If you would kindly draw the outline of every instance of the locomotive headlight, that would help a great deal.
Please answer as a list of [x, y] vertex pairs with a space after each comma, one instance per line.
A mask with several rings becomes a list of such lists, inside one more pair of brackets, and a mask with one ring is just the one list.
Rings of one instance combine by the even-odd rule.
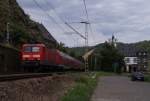
[[33, 55], [33, 58], [40, 58], [40, 55]]
[[31, 56], [29, 55], [23, 55], [23, 58], [29, 58]]

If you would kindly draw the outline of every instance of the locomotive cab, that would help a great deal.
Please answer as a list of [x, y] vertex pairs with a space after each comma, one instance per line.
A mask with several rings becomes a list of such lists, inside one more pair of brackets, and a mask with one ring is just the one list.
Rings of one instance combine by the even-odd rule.
[[44, 56], [43, 58], [45, 50], [45, 45], [41, 44], [25, 44], [24, 46], [23, 44], [22, 51], [22, 65], [25, 66], [36, 66], [40, 65], [41, 60], [43, 60]]

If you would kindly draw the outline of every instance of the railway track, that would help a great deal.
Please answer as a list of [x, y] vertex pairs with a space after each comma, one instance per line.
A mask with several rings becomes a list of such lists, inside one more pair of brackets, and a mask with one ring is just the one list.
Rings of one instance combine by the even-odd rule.
[[9, 81], [18, 80], [22, 79], [37, 78], [49, 76], [59, 75], [68, 74], [72, 74], [82, 72], [84, 71], [51, 71], [53, 72], [45, 73], [22, 73], [8, 74], [0, 74], [0, 82]]
[[34, 78], [38, 78], [42, 77], [51, 76], [55, 74], [60, 74], [58, 75], [62, 74], [64, 74], [60, 72], [58, 73], [32, 73], [20, 74], [16, 74], [4, 75], [0, 75], [0, 82], [6, 81], [10, 81], [23, 79]]

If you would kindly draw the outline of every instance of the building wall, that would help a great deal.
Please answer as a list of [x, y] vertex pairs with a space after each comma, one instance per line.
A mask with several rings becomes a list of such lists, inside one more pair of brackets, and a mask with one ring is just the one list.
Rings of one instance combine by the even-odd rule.
[[148, 69], [148, 53], [145, 51], [139, 51], [138, 53], [137, 51], [138, 63], [138, 70], [145, 71], [149, 70]]
[[17, 72], [19, 71], [20, 56], [20, 52], [14, 49], [3, 46], [0, 45], [0, 74], [5, 74]]
[[126, 66], [126, 72], [130, 72], [134, 71], [138, 68], [137, 64], [138, 66], [138, 57], [125, 57], [124, 59]]
[[135, 57], [125, 57], [124, 60], [127, 65], [130, 65], [137, 64], [137, 59], [139, 58]]
[[146, 52], [138, 52], [137, 55], [137, 57], [125, 57], [124, 59], [126, 66], [126, 71], [129, 72], [139, 70], [143, 71], [147, 71], [148, 69], [148, 56]]

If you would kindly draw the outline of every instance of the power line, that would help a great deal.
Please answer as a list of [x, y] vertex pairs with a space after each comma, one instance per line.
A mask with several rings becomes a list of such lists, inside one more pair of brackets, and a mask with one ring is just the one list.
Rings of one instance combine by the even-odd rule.
[[[69, 25], [68, 24], [59, 14], [56, 10], [54, 6], [49, 2], [47, 0], [43, 0], [45, 1], [45, 4], [49, 5], [47, 6], [51, 8], [58, 17], [63, 23], [63, 24], [67, 25], [67, 27], [72, 29], [72, 30], [76, 32], [76, 34], [77, 34], [82, 37], [83, 37], [80, 33], [73, 28], [69, 27], [71, 26]], [[65, 32], [69, 32], [69, 31], [65, 29], [64, 28]], [[72, 38], [74, 38], [73, 36]]]
[[45, 1], [46, 3], [51, 6], [51, 7], [56, 14], [62, 22], [66, 25], [68, 26], [66, 27], [73, 29], [73, 31], [74, 31], [80, 36], [83, 38], [84, 38], [84, 36], [76, 30], [65, 21], [58, 13], [55, 8], [51, 3], [46, 0]]
[[35, 0], [32, 1], [37, 5], [37, 8], [38, 6], [41, 10], [42, 11], [55, 23], [58, 27], [59, 25], [59, 27], [63, 32], [64, 30], [65, 29], [61, 27], [54, 18], [49, 15], [50, 14], [46, 12], [41, 6], [42, 5], [38, 5], [40, 4]]
[[89, 23], [89, 17], [87, 9], [86, 2], [87, 1], [83, 0], [85, 10], [87, 19]]
[[84, 39], [86, 39], [86, 37], [85, 37], [80, 33], [67, 23], [65, 23], [66, 25], [74, 31], [81, 37]]
[[[43, 0], [45, 1], [45, 5], [46, 3], [50, 8], [51, 6], [51, 8], [55, 13], [58, 17], [63, 23], [65, 26], [66, 24], [65, 25], [66, 22], [59, 14], [56, 10], [54, 6], [49, 2], [47, 0]], [[64, 29], [66, 33], [67, 31], [68, 33], [68, 30]], [[68, 27], [68, 26], [67, 25], [67, 27]]]
[[58, 13], [55, 8], [51, 3], [46, 0], [44, 0], [48, 6], [49, 4], [52, 9], [56, 14], [63, 23], [65, 23], [65, 21]]
[[[34, 2], [37, 6], [38, 7], [42, 10], [40, 11], [44, 11], [42, 12], [46, 13], [47, 16], [54, 22], [55, 22], [56, 25], [59, 26], [60, 29], [64, 32], [65, 29], [58, 24], [54, 18], [49, 15], [50, 14], [43, 9], [45, 8], [42, 8], [36, 0], [33, 0]], [[47, 3], [48, 3], [48, 2], [47, 1]], [[53, 7], [53, 9], [54, 9], [54, 8]], [[55, 13], [56, 13], [56, 12], [55, 11]]]

